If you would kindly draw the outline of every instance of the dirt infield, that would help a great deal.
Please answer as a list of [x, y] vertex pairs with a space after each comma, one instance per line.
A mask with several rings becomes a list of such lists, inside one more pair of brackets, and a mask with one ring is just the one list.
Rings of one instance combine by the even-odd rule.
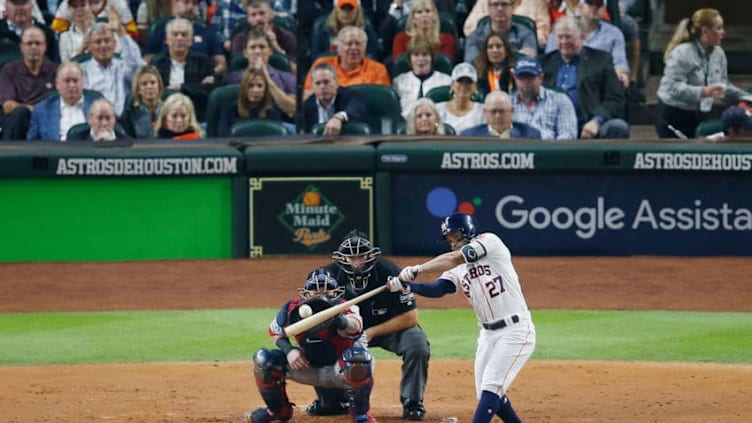
[[[275, 259], [104, 263], [32, 263], [0, 264], [0, 312], [236, 308], [280, 305], [300, 284], [309, 270], [327, 261], [327, 257], [292, 257]], [[0, 420], [11, 422], [52, 422], [113, 421], [122, 422], [236, 422], [245, 411], [261, 404], [252, 379], [248, 362], [212, 363], [165, 363], [27, 367], [0, 367]], [[659, 422], [664, 423], [747, 422], [752, 414], [752, 367], [710, 364], [588, 362], [533, 360], [525, 367], [509, 393], [517, 409], [527, 422]], [[530, 306], [534, 310], [553, 308], [643, 310], [651, 309], [752, 312], [752, 260], [745, 258], [673, 258], [633, 257], [625, 258], [517, 258], [515, 262]], [[427, 422], [439, 422], [443, 417], [456, 416], [464, 423], [470, 422], [475, 403], [471, 361], [432, 360], [426, 397]], [[401, 422], [397, 388], [400, 362], [392, 360], [378, 361], [372, 410], [381, 422]], [[456, 296], [437, 300], [419, 299], [421, 308], [468, 307], [463, 297]], [[291, 398], [302, 408], [313, 399], [312, 388], [292, 383], [288, 386]], [[307, 423], [328, 421], [349, 422], [347, 418], [309, 418], [298, 410], [293, 421]], [[413, 264], [416, 259], [394, 259], [400, 265]]]

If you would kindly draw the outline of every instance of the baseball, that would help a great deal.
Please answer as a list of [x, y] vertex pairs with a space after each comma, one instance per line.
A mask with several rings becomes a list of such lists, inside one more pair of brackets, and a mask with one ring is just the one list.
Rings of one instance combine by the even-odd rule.
[[313, 313], [312, 309], [309, 305], [305, 304], [299, 307], [299, 314], [301, 318], [305, 318], [310, 317]]

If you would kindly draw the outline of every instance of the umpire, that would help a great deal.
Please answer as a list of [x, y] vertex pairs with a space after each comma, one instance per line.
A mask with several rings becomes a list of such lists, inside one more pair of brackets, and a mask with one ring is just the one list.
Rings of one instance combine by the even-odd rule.
[[[423, 400], [428, 374], [428, 364], [430, 356], [430, 344], [425, 334], [418, 324], [417, 304], [413, 292], [392, 292], [386, 291], [358, 304], [363, 321], [363, 336], [367, 341], [369, 347], [380, 347], [401, 357], [403, 361], [400, 394], [404, 419], [416, 421], [424, 420], [425, 415]], [[345, 298], [351, 299], [385, 285], [389, 276], [397, 276], [401, 269], [394, 263], [381, 257], [381, 248], [373, 246], [366, 234], [353, 229], [348, 233], [332, 256], [336, 260], [325, 268], [336, 276], [339, 285], [346, 287]], [[348, 413], [344, 404], [344, 394], [341, 390], [316, 388], [318, 397], [306, 410], [310, 415], [331, 415]]]

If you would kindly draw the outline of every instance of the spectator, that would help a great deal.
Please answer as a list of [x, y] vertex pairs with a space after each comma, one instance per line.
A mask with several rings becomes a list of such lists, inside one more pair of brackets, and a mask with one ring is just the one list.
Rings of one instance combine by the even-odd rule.
[[421, 98], [410, 105], [406, 118], [406, 135], [445, 135], [445, 127], [435, 103], [430, 98]]
[[238, 97], [236, 102], [224, 105], [221, 110], [218, 127], [218, 137], [231, 137], [231, 129], [234, 124], [241, 121], [252, 119], [259, 119], [274, 120], [282, 122], [285, 118], [285, 114], [275, 103], [270, 89], [271, 83], [266, 72], [261, 68], [252, 68], [245, 71], [239, 86]]
[[393, 81], [393, 87], [400, 97], [402, 113], [405, 117], [411, 109], [412, 103], [421, 98], [434, 87], [451, 85], [451, 77], [448, 75], [433, 69], [434, 55], [434, 46], [432, 42], [422, 35], [418, 35], [410, 39], [407, 49], [407, 58], [411, 70], [403, 73], [395, 77]]
[[295, 70], [297, 61], [298, 49], [298, 41], [295, 34], [280, 26], [273, 22], [274, 12], [270, 9], [268, 0], [250, 0], [246, 9], [247, 10], [248, 30], [239, 33], [233, 37], [230, 50], [233, 56], [239, 56], [244, 54], [244, 50], [247, 43], [248, 35], [253, 31], [260, 31], [267, 35], [269, 41], [270, 53], [275, 52], [285, 55]]
[[509, 93], [513, 92], [514, 86], [514, 80], [512, 76], [512, 70], [514, 66], [515, 59], [511, 52], [511, 47], [507, 39], [503, 35], [496, 33], [490, 33], [483, 42], [481, 52], [477, 56], [475, 63], [475, 68], [479, 76], [478, 81], [478, 90], [485, 95], [492, 91], [500, 90]]
[[[630, 70], [626, 54], [625, 38], [621, 30], [617, 27], [601, 18], [606, 9], [604, 0], [584, 0], [579, 7], [579, 24], [584, 36], [584, 46], [609, 52], [612, 56], [613, 64], [617, 76], [624, 87], [629, 86], [630, 78]], [[552, 33], [546, 46], [546, 54], [557, 49], [557, 40], [556, 35]]]
[[514, 138], [534, 138], [539, 139], [541, 136], [538, 130], [526, 124], [513, 121], [513, 107], [510, 95], [502, 91], [493, 91], [485, 98], [484, 109], [484, 113], [487, 123], [470, 128], [461, 132], [461, 136], [489, 136], [503, 139]]
[[[120, 21], [111, 20], [107, 23], [95, 23], [89, 32], [88, 50], [92, 53], [92, 57], [82, 63], [84, 74], [84, 88], [91, 89], [98, 91], [115, 106], [116, 114], [121, 115], [124, 108], [125, 98], [130, 88], [133, 74], [137, 68], [145, 64], [141, 57], [139, 48], [133, 39], [126, 35], [125, 29]], [[120, 59], [114, 56], [115, 51], [116, 37], [123, 50]]]
[[433, 0], [415, 0], [408, 16], [405, 31], [397, 34], [394, 39], [392, 50], [392, 58], [395, 59], [401, 54], [405, 53], [407, 47], [410, 40], [419, 35], [425, 36], [437, 52], [445, 55], [453, 62], [455, 61], [456, 51], [456, 41], [452, 33], [440, 33], [440, 20], [437, 8]]
[[290, 72], [280, 70], [270, 65], [269, 61], [272, 54], [271, 44], [268, 34], [257, 29], [252, 31], [248, 35], [246, 45], [243, 53], [248, 62], [248, 68], [230, 72], [226, 77], [224, 81], [228, 84], [238, 84], [246, 71], [250, 69], [260, 69], [264, 71], [269, 82], [269, 87], [274, 103], [283, 111], [286, 116], [285, 120], [289, 121], [294, 115], [296, 107], [296, 76]]
[[[392, 49], [396, 34], [402, 30], [401, 25], [409, 16], [417, 0], [376, 0], [376, 19], [372, 21], [378, 30], [378, 34], [386, 51], [381, 52], [388, 57], [392, 57]], [[454, 17], [456, 10], [456, 0], [435, 0], [430, 2], [435, 5], [437, 11], [436, 16], [441, 16]], [[451, 19], [457, 26], [462, 24]], [[364, 10], [369, 10], [365, 5]]]
[[489, 14], [490, 18], [488, 22], [483, 22], [467, 37], [465, 48], [464, 61], [468, 63], [472, 63], [478, 55], [483, 42], [492, 31], [506, 36], [512, 49], [512, 53], [525, 55], [533, 57], [537, 55], [538, 47], [536, 35], [529, 29], [523, 25], [513, 22], [512, 17], [515, 4], [514, 0], [478, 0], [488, 2]]
[[466, 129], [487, 123], [483, 111], [483, 104], [473, 101], [473, 97], [476, 93], [477, 87], [477, 73], [474, 67], [466, 63], [459, 63], [454, 68], [451, 76], [452, 80], [450, 94], [450, 100], [446, 102], [441, 102], [437, 106], [441, 119], [453, 127], [458, 134]]
[[27, 134], [34, 105], [43, 100], [52, 89], [57, 65], [45, 57], [46, 43], [44, 32], [36, 26], [31, 26], [26, 28], [21, 36], [21, 47], [22, 59], [7, 63], [0, 71], [0, 103], [2, 107], [0, 114], [0, 124], [3, 140], [25, 140]]
[[[219, 75], [225, 74], [227, 67], [227, 61], [220, 41], [218, 35], [213, 29], [209, 28], [199, 19], [200, 13], [199, 0], [174, 0], [173, 7], [173, 13], [175, 18], [181, 18], [187, 20], [192, 26], [192, 37], [190, 45], [192, 52], [203, 54], [212, 59], [213, 63], [213, 73]], [[145, 50], [144, 58], [147, 62], [151, 62], [154, 57], [160, 53], [165, 53], [167, 49], [166, 36], [166, 26], [150, 32]]]
[[725, 36], [724, 20], [716, 9], [704, 8], [694, 12], [691, 19], [684, 19], [678, 24], [675, 32], [665, 51], [664, 58], [666, 64], [657, 93], [658, 98], [656, 128], [658, 136], [662, 138], [679, 138], [683, 135], [692, 138], [699, 123], [707, 117], [712, 108], [714, 99], [726, 97], [737, 100], [746, 93], [728, 81], [727, 58], [720, 44]]
[[734, 140], [740, 138], [752, 138], [752, 115], [743, 108], [739, 106], [731, 106], [724, 111], [721, 116], [721, 119], [726, 140]]
[[[32, 0], [32, 10], [31, 14], [35, 21], [41, 24], [47, 24], [45, 17], [40, 8], [38, 4], [37, 0]], [[57, 0], [46, 0], [46, 10], [52, 11], [57, 10]], [[6, 3], [11, 0], [0, 0], [0, 17], [6, 16]]]
[[248, 30], [237, 34], [232, 40], [231, 47], [231, 52], [233, 56], [243, 55], [247, 42], [247, 38], [251, 31], [260, 31], [266, 34], [270, 42], [271, 52], [276, 52], [285, 55], [291, 63], [294, 73], [296, 69], [295, 64], [297, 61], [297, 40], [295, 34], [273, 22], [274, 13], [269, 6], [268, 0], [249, 0], [247, 7], [247, 19], [249, 26]]
[[539, 62], [536, 58], [523, 57], [518, 60], [514, 70], [514, 76], [517, 89], [512, 98], [512, 104], [514, 109], [513, 120], [517, 122], [525, 123], [540, 131], [542, 139], [571, 140], [577, 138], [577, 117], [572, 103], [566, 95], [546, 88], [542, 87], [543, 72]]
[[[338, 45], [337, 56], [322, 57], [315, 61], [314, 65], [321, 63], [330, 63], [336, 71], [339, 85], [344, 86], [359, 84], [376, 84], [391, 87], [391, 82], [386, 68], [382, 63], [365, 57], [365, 53], [368, 37], [362, 28], [351, 26], [343, 28], [338, 35]], [[304, 98], [308, 98], [312, 91], [311, 76], [310, 71], [304, 84]]]
[[584, 36], [576, 20], [570, 17], [563, 17], [558, 20], [554, 28], [556, 34], [558, 50], [546, 54], [541, 61], [544, 72], [544, 85], [548, 87], [556, 87], [566, 93], [574, 105], [577, 116], [579, 138], [629, 138], [629, 126], [622, 117], [625, 111], [625, 92], [615, 73], [611, 56], [608, 52], [583, 46]]
[[155, 128], [155, 134], [156, 138], [164, 139], [183, 140], [199, 139], [204, 137], [204, 133], [197, 119], [195, 109], [193, 103], [189, 97], [181, 93], [174, 93], [167, 98], [161, 108]]
[[[513, 14], [529, 17], [535, 21], [537, 34], [536, 35], [538, 45], [541, 46], [545, 45], [549, 35], [552, 23], [549, 12], [547, 0], [516, 0]], [[464, 23], [463, 31], [468, 36], [477, 28], [478, 24], [482, 18], [489, 15], [488, 1], [478, 0], [474, 5]], [[576, 3], [581, 0], [575, 0]]]
[[206, 55], [192, 51], [191, 46], [193, 38], [191, 21], [181, 18], [177, 18], [170, 21], [166, 26], [168, 53], [155, 56], [151, 63], [158, 69], [162, 79], [169, 89], [181, 92], [189, 96], [198, 110], [205, 110], [209, 94], [215, 86], [214, 70], [210, 61]]
[[59, 62], [59, 56], [57, 48], [57, 44], [54, 32], [47, 27], [44, 22], [36, 20], [32, 15], [32, 9], [34, 5], [33, 0], [5, 0], [6, 8], [4, 18], [0, 20], [0, 46], [3, 52], [15, 50], [17, 51], [21, 43], [21, 34], [28, 28], [35, 26], [43, 31], [46, 44], [46, 55], [52, 62]]
[[92, 142], [123, 140], [130, 140], [129, 136], [119, 128], [116, 127], [117, 120], [113, 105], [107, 100], [102, 98], [94, 101], [91, 106], [87, 117], [87, 121], [90, 128], [89, 132], [81, 132], [67, 141], [94, 141]]
[[138, 32], [138, 40], [143, 46], [147, 43], [149, 35], [149, 28], [152, 23], [160, 19], [166, 18], [174, 16], [173, 11], [173, 0], [141, 0], [136, 13], [136, 20]]
[[[87, 34], [95, 22], [95, 19], [88, 0], [67, 0], [68, 7], [71, 15], [71, 20], [68, 29], [60, 34], [58, 43], [61, 62], [66, 62], [86, 51], [87, 44], [85, 40]], [[119, 19], [114, 8], [110, 8], [111, 14], [109, 19]], [[119, 43], [116, 42], [115, 53], [120, 54], [121, 49]]]
[[[120, 22], [123, 26], [125, 31], [134, 39], [138, 37], [138, 30], [131, 11], [126, 0], [90, 0], [90, 6], [96, 18], [104, 18], [108, 19], [115, 14], [119, 17]], [[56, 12], [52, 24], [52, 30], [59, 32], [67, 31], [71, 21], [71, 11], [68, 6], [68, 2], [62, 2]]]
[[[217, 0], [214, 4], [216, 5], [216, 9], [211, 18], [211, 26], [218, 35], [220, 40], [223, 44], [224, 50], [229, 52], [232, 40], [232, 32], [236, 25], [246, 19], [249, 14], [246, 8], [247, 0]], [[265, 3], [268, 5], [268, 1]]]
[[349, 26], [354, 26], [363, 30], [366, 35], [366, 43], [365, 53], [372, 59], [381, 59], [381, 52], [378, 43], [378, 37], [371, 24], [365, 17], [359, 0], [336, 0], [336, 8], [330, 12], [329, 17], [322, 33], [316, 38], [312, 40], [312, 46], [311, 53], [313, 58], [319, 58], [326, 54], [336, 52], [339, 45], [339, 35], [343, 29]]
[[318, 63], [312, 67], [309, 74], [312, 81], [312, 95], [305, 100], [302, 108], [304, 120], [304, 132], [311, 132], [314, 126], [320, 123], [325, 125], [323, 134], [334, 136], [340, 133], [343, 123], [350, 121], [362, 121], [365, 117], [365, 104], [345, 87], [340, 87], [337, 78], [337, 72], [331, 64], [325, 63]]
[[137, 139], [149, 139], [154, 137], [154, 128], [163, 102], [162, 98], [164, 89], [164, 84], [157, 68], [150, 65], [139, 67], [134, 76], [131, 93], [131, 101], [126, 105], [121, 117], [120, 121], [126, 133], [130, 136]]
[[86, 117], [96, 97], [84, 93], [83, 72], [80, 64], [76, 62], [67, 62], [58, 66], [55, 78], [55, 87], [59, 95], [55, 96], [50, 96], [36, 105], [31, 115], [31, 121], [26, 140], [47, 140], [66, 141], [68, 130], [74, 125], [86, 122]]

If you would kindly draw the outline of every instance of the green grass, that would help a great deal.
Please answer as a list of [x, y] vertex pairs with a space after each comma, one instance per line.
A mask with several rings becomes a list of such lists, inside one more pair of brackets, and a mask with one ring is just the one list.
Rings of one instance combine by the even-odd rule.
[[[271, 309], [237, 310], [153, 311], [129, 312], [0, 314], [0, 365], [76, 364], [80, 363], [178, 361], [215, 361], [248, 360], [257, 348], [271, 345], [266, 330], [276, 311]], [[539, 339], [533, 359], [685, 361], [730, 363], [752, 363], [752, 313], [727, 313], [545, 310], [533, 312]], [[473, 358], [478, 329], [473, 314], [469, 309], [441, 310], [424, 310], [420, 311], [421, 324], [428, 334], [432, 345], [432, 358]], [[377, 348], [374, 352], [377, 358], [394, 358], [391, 354]]]

